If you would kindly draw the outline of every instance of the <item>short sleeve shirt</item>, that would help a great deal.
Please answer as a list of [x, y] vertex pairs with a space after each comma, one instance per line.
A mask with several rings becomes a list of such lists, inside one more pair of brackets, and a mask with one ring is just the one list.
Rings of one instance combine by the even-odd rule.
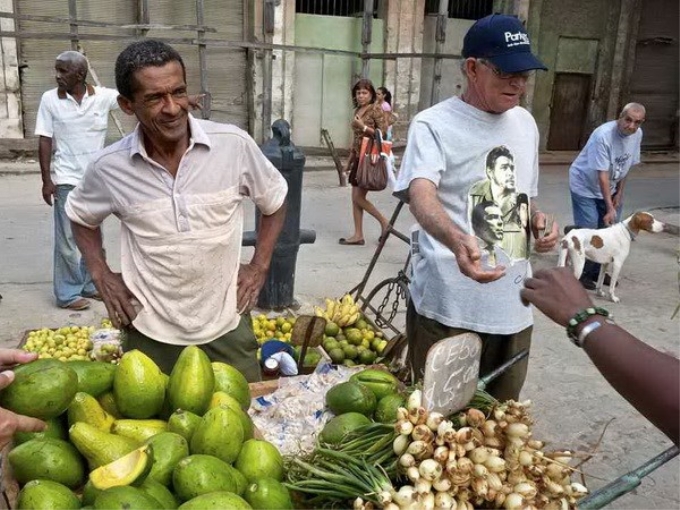
[[586, 144], [570, 167], [569, 176], [570, 188], [572, 192], [583, 197], [601, 199], [603, 198], [598, 179], [599, 172], [609, 172], [610, 192], [614, 193], [619, 182], [626, 177], [632, 167], [640, 162], [641, 143], [643, 134], [641, 128], [631, 135], [625, 136], [620, 133], [616, 121], [610, 121], [600, 126], [593, 131]]
[[41, 100], [36, 120], [35, 135], [53, 138], [53, 153], [51, 163], [51, 175], [55, 185], [77, 185], [96, 153], [104, 147], [107, 131], [109, 111], [119, 108], [117, 100], [118, 94], [117, 90], [104, 87], [95, 87], [87, 85], [85, 94], [80, 104], [70, 95], [55, 88], [44, 93]]
[[[433, 182], [437, 189], [437, 197], [454, 224], [463, 232], [476, 236], [471, 219], [473, 208], [479, 203], [491, 203], [503, 213], [503, 238], [493, 247], [494, 257], [487, 257], [493, 249], [480, 243], [483, 265], [504, 264], [507, 273], [497, 281], [481, 284], [462, 274], [452, 251], [418, 225], [411, 230], [412, 274], [410, 292], [413, 303], [419, 314], [451, 327], [486, 333], [506, 335], [517, 333], [533, 324], [532, 310], [521, 302], [520, 293], [525, 278], [531, 274], [525, 216], [529, 206], [529, 199], [537, 195], [538, 181], [538, 129], [531, 114], [519, 106], [499, 115], [484, 112], [454, 97], [419, 113], [409, 127], [408, 140], [395, 190], [397, 195], [408, 200], [408, 190], [412, 180], [422, 178]], [[508, 152], [512, 161], [512, 172], [508, 175], [505, 189], [492, 183], [486, 170], [487, 155], [501, 147]]]
[[138, 126], [134, 132], [103, 150], [94, 161], [80, 184], [69, 195], [65, 209], [70, 220], [94, 229], [111, 213], [121, 221], [121, 265], [123, 279], [139, 302], [139, 312], [133, 324], [141, 333], [161, 342], [177, 345], [201, 344], [209, 342], [235, 328], [240, 319], [237, 309], [236, 292], [243, 229], [244, 199], [249, 197], [263, 214], [268, 215], [277, 211], [285, 201], [288, 186], [281, 174], [265, 157], [249, 135], [238, 127], [190, 118], [191, 144], [182, 159], [175, 178], [147, 156]]

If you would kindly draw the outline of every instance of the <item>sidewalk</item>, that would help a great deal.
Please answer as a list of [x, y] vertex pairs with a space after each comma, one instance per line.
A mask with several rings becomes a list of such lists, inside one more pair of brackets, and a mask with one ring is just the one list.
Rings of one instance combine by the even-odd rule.
[[[40, 174], [39, 165], [37, 159], [21, 158], [23, 159], [5, 160], [0, 159], [0, 175], [9, 175]], [[578, 153], [569, 151], [562, 151], [560, 152], [545, 152], [540, 154], [540, 166], [551, 166], [570, 165]], [[680, 154], [676, 152], [647, 152], [642, 154], [642, 164], [669, 164], [674, 163], [680, 165]], [[332, 157], [326, 156], [311, 155], [307, 156], [305, 168], [306, 171], [315, 171], [336, 170]], [[396, 153], [397, 164], [399, 164], [402, 154]], [[346, 158], [340, 158], [344, 165], [345, 159]]]

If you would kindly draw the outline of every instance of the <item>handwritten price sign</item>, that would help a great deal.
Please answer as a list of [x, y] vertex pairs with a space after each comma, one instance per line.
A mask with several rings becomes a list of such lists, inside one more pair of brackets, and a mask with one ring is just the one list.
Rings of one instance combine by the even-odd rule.
[[478, 335], [470, 332], [443, 339], [430, 348], [427, 355], [426, 368], [424, 376], [424, 389], [423, 393], [424, 405], [429, 411], [437, 411], [447, 416], [463, 408], [473, 397], [477, 387], [481, 350], [481, 341]]

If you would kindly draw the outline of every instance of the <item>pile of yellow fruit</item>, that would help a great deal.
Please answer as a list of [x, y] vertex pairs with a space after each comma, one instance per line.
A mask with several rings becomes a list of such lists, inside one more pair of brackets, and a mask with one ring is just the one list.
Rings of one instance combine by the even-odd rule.
[[[72, 360], [89, 360], [93, 344], [89, 337], [97, 328], [93, 326], [65, 326], [55, 329], [46, 328], [30, 331], [23, 347], [25, 351], [38, 353], [40, 358], [55, 358], [63, 361]], [[112, 328], [111, 323], [109, 319], [102, 319], [100, 328]]]
[[264, 313], [252, 318], [252, 327], [259, 345], [262, 345], [266, 340], [275, 339], [289, 343], [291, 338], [292, 331], [296, 318], [292, 316], [282, 316], [269, 318]]

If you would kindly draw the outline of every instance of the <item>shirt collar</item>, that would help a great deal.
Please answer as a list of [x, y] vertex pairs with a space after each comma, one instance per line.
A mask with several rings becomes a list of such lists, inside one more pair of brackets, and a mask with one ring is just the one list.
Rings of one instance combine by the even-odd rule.
[[[190, 151], [195, 144], [205, 145], [210, 150], [212, 146], [210, 139], [203, 129], [198, 121], [190, 114], [188, 114], [190, 133], [189, 149]], [[132, 158], [136, 153], [145, 158], [149, 158], [143, 143], [143, 138], [140, 124], [138, 123], [132, 135], [133, 137], [130, 152], [130, 158]]]
[[[86, 96], [90, 96], [94, 95], [96, 91], [94, 87], [88, 83], [85, 84], [86, 88], [86, 93], [84, 97]], [[67, 99], [67, 95], [68, 96], [67, 92], [60, 89], [57, 89], [58, 98], [64, 100], [62, 99]]]

